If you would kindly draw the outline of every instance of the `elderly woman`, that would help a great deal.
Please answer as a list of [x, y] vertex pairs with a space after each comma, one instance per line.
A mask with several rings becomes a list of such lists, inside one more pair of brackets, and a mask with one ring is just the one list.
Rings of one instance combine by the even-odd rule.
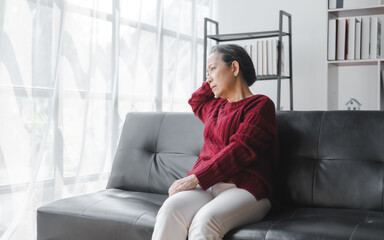
[[233, 44], [214, 45], [207, 60], [207, 79], [197, 91], [193, 93], [188, 102], [191, 106], [194, 113], [204, 124], [204, 145], [194, 166], [187, 176], [174, 182], [169, 189], [169, 196], [161, 207], [157, 216], [152, 239], [159, 240], [185, 240], [188, 236], [188, 240], [221, 239], [227, 232], [235, 227], [262, 220], [277, 202], [273, 186], [273, 180], [278, 160], [278, 145], [275, 106], [272, 100], [265, 95], [259, 94], [253, 95], [249, 88], [256, 80], [254, 65], [250, 57], [242, 47]]

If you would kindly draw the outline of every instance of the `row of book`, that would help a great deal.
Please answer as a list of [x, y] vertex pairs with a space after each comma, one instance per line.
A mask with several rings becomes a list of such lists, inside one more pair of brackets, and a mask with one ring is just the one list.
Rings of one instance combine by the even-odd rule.
[[[247, 52], [253, 61], [257, 77], [258, 76], [277, 75], [278, 57], [278, 53], [279, 41], [276, 39], [268, 39], [264, 40], [257, 40], [252, 43], [244, 44], [243, 47]], [[280, 44], [282, 45], [282, 61], [281, 74], [284, 75], [284, 44]]]
[[379, 4], [378, 0], [329, 0], [328, 3], [328, 8], [331, 9], [343, 9], [341, 8], [348, 9], [353, 8], [364, 7], [373, 6]]
[[342, 0], [329, 0], [328, 3], [328, 5], [329, 9], [342, 8], [344, 7], [344, 1]]
[[376, 16], [366, 16], [362, 17], [356, 17], [344, 18], [330, 19], [328, 29], [328, 60], [344, 60], [367, 59], [374, 59], [381, 58], [382, 54], [382, 40], [381, 19]]

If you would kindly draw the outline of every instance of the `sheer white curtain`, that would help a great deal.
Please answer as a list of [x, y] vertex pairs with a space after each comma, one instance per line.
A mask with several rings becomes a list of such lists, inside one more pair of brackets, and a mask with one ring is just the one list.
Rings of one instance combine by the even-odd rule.
[[203, 18], [212, 16], [212, 0], [20, 0], [0, 0], [0, 233], [1, 239], [36, 239], [36, 209], [43, 204], [62, 198], [97, 191], [105, 188], [125, 114], [131, 111], [191, 111], [187, 101], [193, 91], [201, 84], [203, 54]]

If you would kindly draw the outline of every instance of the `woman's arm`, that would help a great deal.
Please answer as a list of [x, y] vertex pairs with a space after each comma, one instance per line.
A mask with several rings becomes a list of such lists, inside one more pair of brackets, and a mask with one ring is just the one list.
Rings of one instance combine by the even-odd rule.
[[257, 153], [264, 151], [270, 148], [274, 142], [277, 133], [275, 109], [274, 103], [267, 97], [262, 97], [259, 102], [245, 114], [243, 122], [239, 125], [237, 132], [230, 137], [229, 144], [213, 157], [211, 159], [204, 161], [200, 161], [199, 165], [191, 171], [188, 175], [195, 174], [199, 182], [199, 185], [205, 190], [211, 186], [233, 175], [243, 169], [248, 165], [259, 161], [259, 157]]
[[215, 96], [210, 87], [209, 83], [206, 81], [204, 81], [199, 89], [196, 90], [192, 95], [188, 102], [196, 116], [204, 123], [207, 115], [210, 111], [212, 107], [217, 100]]

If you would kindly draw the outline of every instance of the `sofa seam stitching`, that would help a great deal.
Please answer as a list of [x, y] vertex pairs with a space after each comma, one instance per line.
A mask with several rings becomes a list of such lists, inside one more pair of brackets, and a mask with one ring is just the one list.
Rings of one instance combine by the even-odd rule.
[[[50, 211], [48, 212], [42, 212], [42, 214], [52, 214], [63, 215], [71, 217], [78, 217], [95, 220], [99, 221], [101, 220], [105, 221], [109, 221], [116, 222], [124, 224], [132, 224], [126, 221], [124, 221], [113, 219], [102, 219], [92, 216], [83, 215], [73, 214], [69, 214], [67, 213], [63, 214], [62, 212], [54, 211]], [[149, 229], [153, 229], [153, 228], [145, 226], [137, 225], [134, 226], [137, 227]]]
[[371, 214], [373, 212], [370, 211], [367, 215], [364, 221], [366, 224], [368, 219], [368, 218]]
[[163, 116], [161, 120], [159, 128], [157, 133], [155, 147], [155, 154], [153, 160], [151, 162], [149, 170], [148, 183], [148, 189], [150, 193], [151, 191], [151, 183], [150, 185], [151, 178], [151, 174], [152, 176], [151, 172], [153, 164], [153, 163], [156, 159], [157, 151], [158, 139], [160, 130], [163, 123], [164, 119], [167, 114], [166, 111], [163, 115]]
[[144, 215], [148, 213], [153, 211], [154, 210], [150, 210], [148, 211], [147, 211], [143, 213], [139, 216], [137, 217], [134, 223], [135, 226], [137, 226], [137, 221]]
[[316, 176], [317, 170], [316, 172], [317, 168], [318, 161], [315, 161], [314, 166], [315, 164], [313, 171], [312, 187], [312, 191], [311, 202], [312, 206], [314, 203], [314, 196]]
[[382, 195], [381, 206], [381, 210], [384, 211], [384, 171], [382, 168], [382, 182], [381, 180], [382, 186]]
[[358, 222], [360, 223], [357, 223], [350, 236], [349, 240], [352, 240], [352, 238], [355, 232], [358, 227], [362, 222]]
[[319, 159], [319, 144], [321, 131], [324, 119], [325, 113], [326, 112], [323, 112], [319, 128], [318, 132], [318, 136], [316, 150], [316, 159]]
[[157, 133], [156, 140], [155, 149], [155, 153], [157, 153], [157, 149], [158, 141], [159, 133], [161, 129], [164, 119], [167, 114], [166, 111], [164, 115], [163, 113], [163, 116], [161, 120], [159, 128]]
[[295, 211], [291, 214], [290, 218], [294, 218], [293, 217], [296, 213], [298, 210], [299, 209], [295, 209]]
[[150, 165], [149, 169], [148, 184], [148, 192], [151, 192], [151, 183], [150, 185], [151, 175], [152, 175], [151, 172], [152, 167], [153, 163], [154, 162], [156, 158], [156, 154], [154, 154], [154, 156], [153, 161], [152, 159]]
[[[313, 172], [312, 186], [312, 190], [311, 203], [313, 206], [314, 202], [314, 195], [315, 189], [316, 173], [318, 162], [316, 160]], [[323, 112], [318, 132], [317, 146], [316, 149], [316, 159], [319, 160], [319, 144], [321, 132], [322, 127], [324, 119], [325, 112]]]
[[92, 203], [86, 207], [85, 207], [81, 213], [81, 216], [83, 216], [84, 212], [92, 206], [98, 203], [107, 199], [109, 198], [107, 197], [108, 198], [101, 199]]
[[269, 232], [272, 228], [274, 226], [283, 220], [288, 219], [286, 218], [282, 218], [278, 220], [271, 225], [266, 232], [266, 233], [264, 237], [264, 239], [266, 239]]

